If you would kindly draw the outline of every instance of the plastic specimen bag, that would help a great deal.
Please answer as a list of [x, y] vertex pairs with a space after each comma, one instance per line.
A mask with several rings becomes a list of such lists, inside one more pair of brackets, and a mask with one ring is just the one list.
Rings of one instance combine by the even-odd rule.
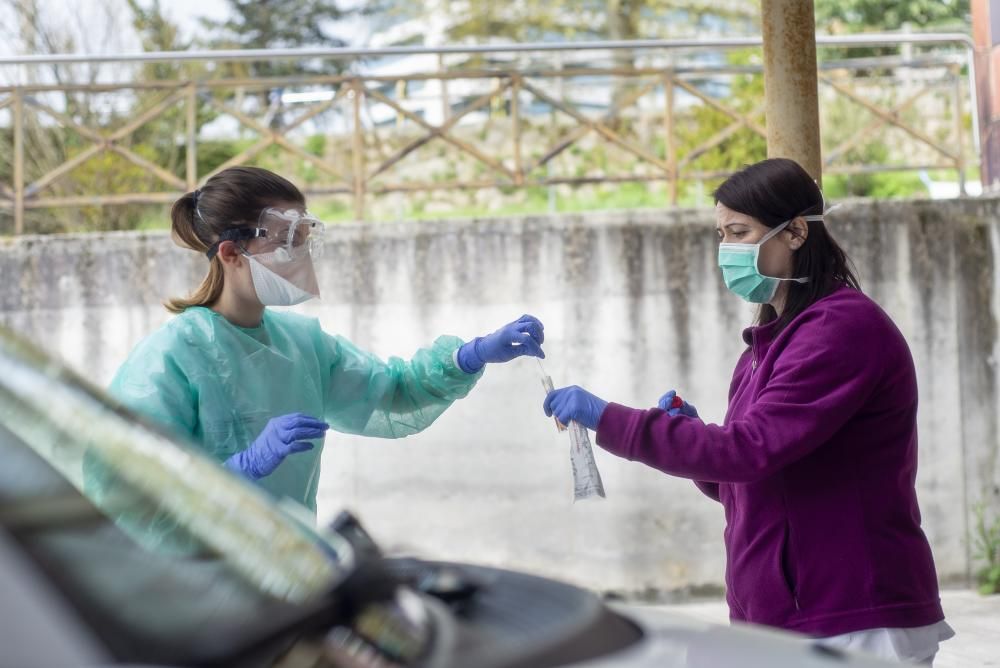
[[[559, 433], [568, 433], [570, 444], [570, 459], [574, 482], [574, 500], [586, 499], [598, 496], [602, 498], [606, 497], [600, 473], [597, 467], [587, 429], [574, 420], [567, 426], [563, 425], [554, 417]], [[553, 391], [554, 387], [552, 380], [545, 372], [539, 360], [539, 368], [546, 393]]]

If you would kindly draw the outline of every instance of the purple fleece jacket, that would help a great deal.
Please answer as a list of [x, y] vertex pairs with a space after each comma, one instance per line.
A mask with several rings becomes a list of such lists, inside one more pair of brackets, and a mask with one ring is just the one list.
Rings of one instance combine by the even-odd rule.
[[746, 329], [743, 336], [748, 345], [734, 371], [725, 423], [720, 426], [681, 416], [673, 417], [658, 409], [640, 410], [609, 403], [598, 425], [597, 442], [608, 451], [676, 476], [694, 479], [701, 490], [724, 505], [727, 597], [732, 619], [779, 627], [819, 637], [881, 627], [909, 628], [943, 620], [932, 553], [921, 527], [915, 485], [917, 462], [917, 389], [913, 361], [904, 338], [887, 315], [861, 292], [845, 287], [811, 305], [776, 336], [772, 325]]

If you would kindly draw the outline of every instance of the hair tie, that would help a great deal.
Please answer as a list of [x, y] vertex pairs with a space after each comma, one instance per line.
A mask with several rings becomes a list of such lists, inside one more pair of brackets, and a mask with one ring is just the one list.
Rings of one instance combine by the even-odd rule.
[[195, 214], [202, 222], [208, 224], [201, 212], [199, 206], [199, 201], [203, 193], [201, 189], [197, 189], [192, 193], [193, 201], [193, 207]]

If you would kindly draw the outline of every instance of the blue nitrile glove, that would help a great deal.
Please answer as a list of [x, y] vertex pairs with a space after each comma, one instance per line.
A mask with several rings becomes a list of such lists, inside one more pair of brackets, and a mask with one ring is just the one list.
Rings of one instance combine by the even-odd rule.
[[461, 369], [467, 373], [476, 373], [487, 363], [506, 362], [521, 356], [527, 355], [545, 359], [541, 346], [544, 341], [544, 326], [537, 318], [525, 314], [517, 320], [484, 337], [478, 337], [459, 348], [456, 358]]
[[292, 454], [312, 449], [315, 445], [307, 440], [322, 438], [329, 427], [328, 423], [300, 413], [294, 413], [270, 419], [258, 438], [247, 448], [231, 456], [225, 463], [226, 467], [253, 480], [257, 480], [273, 473], [286, 457]]
[[580, 424], [592, 430], [596, 430], [602, 415], [608, 403], [577, 386], [571, 386], [566, 388], [557, 389], [547, 395], [543, 407], [547, 416], [555, 415], [562, 424], [566, 425], [575, 420]]
[[659, 399], [658, 407], [666, 412], [671, 416], [682, 415], [694, 418], [700, 418], [700, 417], [695, 407], [677, 396], [675, 390], [670, 390]]

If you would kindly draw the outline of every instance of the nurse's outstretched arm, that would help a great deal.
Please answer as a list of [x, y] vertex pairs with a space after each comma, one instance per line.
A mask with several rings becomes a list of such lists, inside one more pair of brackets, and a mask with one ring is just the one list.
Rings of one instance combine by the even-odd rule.
[[409, 361], [394, 357], [385, 362], [371, 353], [361, 350], [345, 338], [322, 333], [321, 352], [326, 356], [325, 419], [336, 431], [388, 438], [398, 438], [419, 432], [428, 427], [455, 401], [466, 396], [481, 376], [486, 363], [507, 361], [523, 355], [542, 356], [543, 329], [540, 322], [528, 315], [490, 334], [467, 343], [457, 337], [441, 336], [431, 346], [419, 349]]

